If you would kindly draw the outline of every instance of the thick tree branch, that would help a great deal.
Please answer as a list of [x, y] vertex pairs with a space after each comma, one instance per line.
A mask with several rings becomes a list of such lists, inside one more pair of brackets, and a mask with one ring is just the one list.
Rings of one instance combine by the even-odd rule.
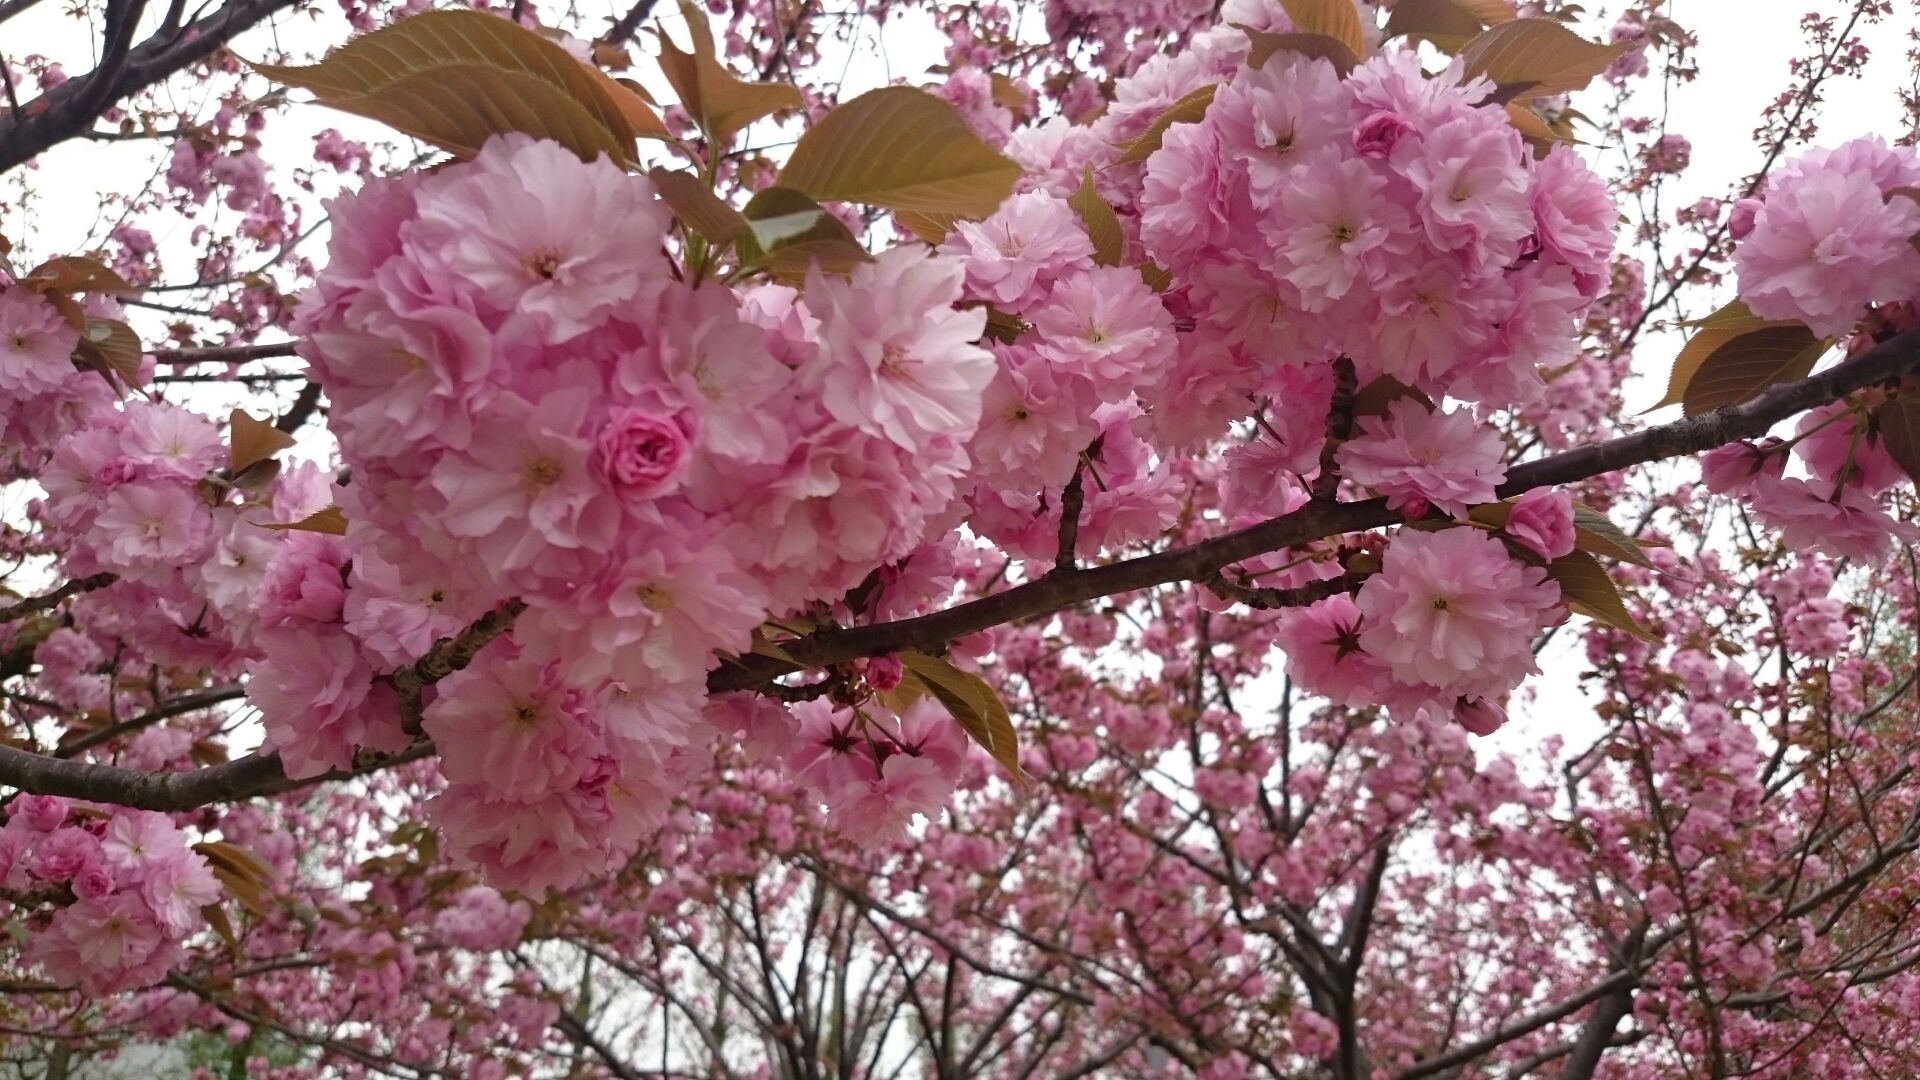
[[205, 709], [244, 697], [244, 689], [237, 686], [224, 686], [178, 697], [142, 715], [65, 740], [55, 751], [54, 757], [71, 758], [87, 749], [142, 730], [166, 719]]
[[482, 616], [457, 635], [440, 638], [420, 660], [383, 677], [400, 695], [401, 725], [408, 733], [417, 735], [420, 730], [423, 690], [467, 666], [481, 649], [508, 631], [527, 605], [523, 600], [516, 598]]
[[[253, 754], [228, 763], [187, 772], [148, 772], [58, 758], [0, 745], [0, 784], [37, 794], [50, 794], [152, 810], [173, 811], [300, 789], [317, 783], [353, 777], [429, 756], [435, 751], [430, 740], [417, 739], [408, 748], [392, 754], [362, 752], [351, 768], [298, 779], [288, 777], [277, 753]], [[481, 617], [457, 635], [439, 640], [422, 659], [386, 677], [402, 697], [403, 726], [409, 715], [417, 732], [421, 690], [463, 668], [483, 646], [505, 633], [526, 605], [516, 599]]]
[[0, 625], [38, 612], [51, 609], [72, 596], [106, 587], [117, 580], [117, 575], [107, 572], [103, 572], [70, 581], [47, 594], [22, 600], [8, 607], [0, 608]]
[[156, 363], [165, 366], [181, 366], [208, 363], [245, 363], [261, 359], [289, 357], [296, 355], [298, 342], [286, 341], [259, 344], [152, 350]]
[[1475, 1060], [1513, 1041], [1574, 1014], [1591, 1004], [1615, 994], [1623, 988], [1632, 986], [1635, 978], [1632, 974], [1622, 971], [1589, 989], [1556, 1004], [1527, 1015], [1489, 1035], [1419, 1063], [1397, 1075], [1397, 1080], [1416, 1080], [1441, 1074], [1452, 1068]]
[[435, 752], [431, 741], [421, 740], [394, 754], [367, 754], [351, 768], [298, 779], [287, 777], [278, 753], [251, 754], [228, 763], [186, 772], [149, 772], [51, 757], [0, 745], [0, 784], [36, 794], [50, 794], [141, 809], [175, 812], [211, 804], [286, 793], [323, 783], [347, 779], [425, 758]]
[[[908, 648], [937, 653], [958, 637], [1008, 623], [1047, 614], [1082, 602], [1181, 581], [1204, 580], [1225, 566], [1260, 554], [1345, 533], [1386, 527], [1403, 520], [1380, 499], [1349, 503], [1312, 503], [1286, 515], [1194, 544], [1070, 573], [1057, 573], [929, 615], [862, 627], [828, 628], [780, 645], [789, 656], [808, 667], [821, 667]], [[1920, 370], [1920, 331], [1909, 331], [1807, 379], [1774, 388], [1744, 403], [1515, 466], [1498, 492], [1503, 498], [1541, 487], [1565, 484], [1639, 465], [1702, 452], [1742, 438], [1758, 437], [1779, 422], [1853, 391]], [[785, 673], [786, 666], [769, 658], [749, 655], [711, 674], [707, 686], [716, 692], [755, 688]]]
[[132, 35], [137, 18], [137, 5], [128, 6], [128, 16], [120, 22], [109, 19], [109, 40], [100, 65], [92, 72], [70, 80], [36, 98], [25, 111], [0, 116], [0, 174], [24, 164], [56, 144], [90, 132], [99, 114], [116, 102], [157, 83], [220, 50], [235, 36], [279, 11], [293, 7], [299, 0], [231, 0], [216, 11], [186, 26], [155, 34], [135, 48], [115, 50], [116, 32]]

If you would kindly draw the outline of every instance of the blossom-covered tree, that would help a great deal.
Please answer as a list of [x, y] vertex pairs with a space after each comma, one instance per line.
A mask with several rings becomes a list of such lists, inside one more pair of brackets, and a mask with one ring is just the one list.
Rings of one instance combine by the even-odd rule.
[[[1920, 160], [1909, 137], [1811, 145], [1822, 88], [1861, 69], [1883, 3], [1804, 20], [1807, 51], [1760, 122], [1761, 171], [1674, 216], [1659, 194], [1697, 164], [1653, 103], [1694, 72], [1692, 37], [1653, 0], [1608, 13], [1500, 0], [1259, 0], [953, 5], [637, 4], [599, 25], [572, 12], [343, 3], [344, 25], [295, 35], [302, 6], [238, 1], [198, 13], [104, 0], [90, 72], [5, 44], [0, 163], [23, 196], [0, 213], [0, 424], [4, 437], [0, 894], [10, 921], [4, 1045], [37, 1076], [155, 1043], [229, 1075], [1706, 1077], [1897, 1075], [1917, 1053], [1918, 963], [1914, 481], [1920, 468]], [[50, 251], [39, 177], [98, 147], [146, 162], [154, 183], [104, 194], [85, 246]], [[836, 65], [897, 18], [947, 43], [937, 69], [850, 94]], [[1636, 359], [1683, 416], [1651, 423], [1621, 409]], [[283, 150], [312, 99], [354, 118]]]

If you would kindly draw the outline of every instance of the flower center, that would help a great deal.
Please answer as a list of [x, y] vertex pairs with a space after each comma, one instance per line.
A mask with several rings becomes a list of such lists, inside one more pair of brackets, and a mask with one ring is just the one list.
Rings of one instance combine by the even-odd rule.
[[544, 281], [554, 281], [557, 277], [563, 258], [556, 252], [543, 250], [532, 253], [525, 259], [525, 267], [532, 278]]
[[562, 465], [550, 458], [541, 457], [528, 460], [524, 467], [524, 474], [531, 487], [543, 488], [557, 482], [563, 474]]
[[673, 610], [675, 606], [672, 596], [658, 584], [648, 583], [635, 588], [635, 595], [645, 607], [658, 614], [664, 614]]

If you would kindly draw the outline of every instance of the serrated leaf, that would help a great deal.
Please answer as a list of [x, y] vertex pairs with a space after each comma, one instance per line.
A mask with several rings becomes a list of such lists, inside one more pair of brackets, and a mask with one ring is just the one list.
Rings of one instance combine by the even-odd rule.
[[19, 280], [21, 284], [35, 291], [52, 290], [67, 293], [85, 292], [124, 296], [137, 294], [140, 290], [129, 284], [113, 270], [96, 260], [82, 257], [65, 256], [52, 259], [40, 265]]
[[1387, 37], [1404, 36], [1428, 41], [1447, 53], [1456, 51], [1483, 31], [1487, 24], [1457, 0], [1397, 0], [1384, 32]]
[[743, 215], [718, 197], [692, 172], [654, 167], [648, 175], [675, 216], [690, 231], [704, 238], [717, 248], [725, 248], [750, 226]]
[[358, 37], [312, 66], [253, 65], [268, 78], [312, 91], [321, 104], [374, 119], [458, 155], [470, 156], [492, 135], [516, 132], [559, 142], [587, 160], [604, 153], [622, 165], [632, 164], [637, 134], [665, 135], [665, 128], [639, 98], [600, 71], [576, 59], [559, 44], [504, 19], [479, 12], [450, 10], [422, 12]]
[[1776, 385], [1806, 377], [1831, 344], [1829, 339], [1817, 338], [1810, 329], [1796, 323], [1751, 331], [1734, 336], [1706, 355], [1688, 383], [1682, 400], [1683, 414], [1694, 417], [1726, 405], [1738, 404]]
[[937, 246], [945, 241], [957, 221], [961, 219], [958, 215], [909, 211], [895, 211], [893, 215], [896, 222], [919, 239], [929, 244]]
[[1113, 266], [1121, 263], [1125, 250], [1125, 237], [1120, 221], [1112, 208], [1097, 191], [1091, 166], [1084, 166], [1081, 185], [1067, 201], [1079, 217], [1094, 247], [1093, 259], [1098, 265]]
[[1280, 0], [1296, 32], [1301, 34], [1326, 36], [1345, 46], [1355, 58], [1365, 55], [1366, 45], [1361, 19], [1353, 0]]
[[1121, 165], [1144, 161], [1160, 148], [1167, 130], [1177, 123], [1196, 123], [1204, 119], [1218, 86], [1210, 84], [1189, 92], [1169, 106], [1153, 119], [1143, 134], [1127, 144], [1114, 164]]
[[294, 437], [276, 428], [270, 421], [258, 420], [236, 407], [230, 414], [228, 468], [231, 473], [236, 474], [294, 445]]
[[1646, 558], [1638, 540], [1613, 523], [1604, 513], [1576, 502], [1573, 508], [1575, 528], [1575, 545], [1578, 550], [1631, 563], [1653, 570], [1653, 564]]
[[1504, 106], [1510, 124], [1521, 137], [1535, 145], [1537, 153], [1543, 153], [1555, 143], [1575, 144], [1577, 140], [1554, 130], [1541, 115], [1529, 107], [1517, 102], [1511, 102]]
[[336, 506], [328, 506], [298, 521], [286, 523], [263, 523], [259, 527], [281, 531], [304, 531], [335, 535], [345, 535], [347, 522], [342, 511]]
[[1684, 401], [1687, 388], [1706, 359], [1724, 345], [1742, 334], [1771, 327], [1798, 325], [1789, 321], [1768, 320], [1752, 314], [1743, 301], [1735, 300], [1702, 319], [1689, 321], [1681, 324], [1697, 330], [1676, 357], [1670, 372], [1668, 388], [1662, 399], [1644, 411], [1648, 412]]
[[1358, 56], [1339, 39], [1323, 34], [1295, 33], [1282, 34], [1240, 27], [1249, 37], [1251, 44], [1246, 64], [1250, 68], [1257, 69], [1264, 66], [1277, 52], [1289, 52], [1311, 59], [1325, 59], [1331, 63], [1340, 77], [1345, 78], [1358, 64]]
[[1171, 273], [1157, 264], [1150, 261], [1142, 264], [1139, 268], [1143, 280], [1155, 293], [1165, 293], [1171, 285]]
[[1572, 611], [1650, 642], [1658, 641], [1657, 637], [1636, 621], [1627, 610], [1617, 587], [1602, 565], [1591, 554], [1584, 551], [1576, 551], [1548, 564], [1548, 576], [1560, 584], [1564, 601]]
[[267, 887], [273, 876], [271, 870], [245, 849], [223, 842], [202, 842], [193, 845], [193, 850], [205, 859], [211, 871], [227, 892], [249, 912], [264, 919], [268, 915], [270, 894]]
[[1916, 483], [1920, 483], [1920, 397], [1906, 393], [1883, 402], [1873, 411], [1873, 425], [1886, 452]]
[[900, 682], [892, 690], [875, 692], [874, 698], [884, 707], [896, 713], [902, 713], [930, 691], [927, 685], [917, 674], [909, 670], [903, 672]]
[[974, 218], [991, 215], [1010, 194], [1022, 174], [1020, 167], [977, 138], [950, 104], [919, 89], [892, 85], [867, 92], [829, 112], [801, 136], [776, 183], [821, 201], [848, 201], [891, 209]]
[[719, 61], [705, 11], [684, 0], [679, 5], [691, 35], [692, 51], [682, 51], [663, 31], [658, 34], [661, 51], [659, 62], [663, 73], [679, 97], [682, 107], [714, 144], [729, 145], [734, 135], [755, 121], [783, 111], [804, 109], [806, 102], [796, 87], [788, 84], [755, 82], [739, 79]]
[[801, 281], [813, 264], [830, 273], [844, 273], [873, 258], [842, 222], [806, 195], [784, 187], [770, 187], [755, 194], [742, 212], [748, 228], [736, 239], [743, 266], [765, 267], [781, 280]]
[[1491, 26], [1514, 20], [1517, 16], [1517, 12], [1511, 0], [1454, 0], [1463, 8], [1487, 25]]
[[1586, 40], [1552, 19], [1519, 18], [1493, 26], [1463, 45], [1458, 53], [1467, 78], [1483, 75], [1500, 87], [1502, 100], [1552, 96], [1582, 89], [1632, 46], [1626, 42], [1605, 45]]
[[116, 320], [85, 317], [83, 331], [76, 353], [84, 366], [117, 376], [120, 381], [131, 384], [138, 379], [144, 353], [138, 337], [126, 323]]
[[1029, 782], [1019, 764], [1017, 735], [1005, 707], [994, 690], [976, 675], [962, 671], [943, 659], [915, 651], [899, 653], [904, 667], [918, 677], [969, 735], [993, 757], [1016, 783], [1023, 787]]

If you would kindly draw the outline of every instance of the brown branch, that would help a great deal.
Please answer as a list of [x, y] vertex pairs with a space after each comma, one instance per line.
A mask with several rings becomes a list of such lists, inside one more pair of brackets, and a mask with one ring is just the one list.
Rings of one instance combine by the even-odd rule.
[[90, 748], [139, 731], [170, 718], [209, 708], [215, 705], [245, 697], [244, 689], [237, 686], [225, 686], [176, 698], [142, 715], [65, 740], [56, 749], [53, 756], [59, 758], [71, 758]]
[[252, 754], [224, 764], [185, 772], [150, 772], [57, 758], [0, 745], [0, 784], [36, 794], [50, 794], [141, 809], [176, 812], [211, 804], [286, 793], [322, 783], [348, 779], [421, 759], [434, 753], [431, 741], [422, 740], [395, 754], [366, 754], [350, 768], [298, 779], [287, 777], [278, 753]]
[[[410, 747], [393, 754], [361, 752], [349, 768], [298, 779], [287, 777], [278, 753], [252, 754], [232, 762], [187, 772], [149, 772], [60, 758], [0, 745], [0, 784], [37, 794], [53, 794], [150, 810], [179, 811], [214, 803], [282, 793], [324, 782], [350, 778], [430, 756], [435, 750], [430, 740], [417, 739]], [[419, 661], [384, 677], [400, 694], [403, 726], [411, 722], [410, 732], [418, 732], [421, 690], [467, 665], [482, 647], [507, 631], [526, 605], [516, 598], [478, 619], [459, 634], [439, 640]]]
[[[100, 61], [94, 71], [85, 77], [86, 85], [70, 105], [74, 113], [85, 117], [90, 131], [93, 119], [105, 111], [120, 95], [116, 90], [117, 81], [127, 65], [140, 15], [145, 8], [145, 0], [107, 0], [104, 34], [105, 40]], [[13, 120], [20, 120], [18, 116], [9, 116]]]
[[[1383, 528], [1403, 520], [1380, 499], [1343, 503], [1311, 503], [1291, 513], [1214, 538], [1065, 575], [1052, 575], [924, 616], [859, 627], [824, 629], [781, 645], [788, 655], [805, 666], [820, 667], [909, 648], [938, 653], [955, 639], [988, 628], [1049, 613], [1090, 600], [1182, 581], [1203, 580], [1223, 567], [1260, 554], [1349, 532]], [[1515, 466], [1497, 494], [1503, 497], [1707, 450], [1740, 439], [1760, 436], [1780, 421], [1864, 387], [1920, 370], [1920, 331], [1909, 331], [1807, 379], [1776, 387], [1744, 403]], [[708, 687], [715, 692], [752, 689], [792, 669], [771, 658], [748, 656], [709, 675]]]
[[1083, 477], [1086, 471], [1081, 464], [1076, 463], [1074, 474], [1063, 490], [1061, 496], [1061, 521], [1059, 529], [1057, 554], [1053, 572], [1071, 572], [1076, 569], [1078, 536], [1084, 501]]
[[421, 699], [424, 689], [467, 667], [482, 648], [507, 632], [527, 606], [523, 600], [516, 598], [482, 616], [457, 634], [439, 639], [429, 651], [416, 662], [380, 678], [399, 693], [402, 728], [410, 735], [419, 735], [422, 709]]
[[298, 342], [293, 341], [258, 344], [153, 350], [151, 354], [159, 365], [180, 366], [208, 363], [247, 363], [255, 360], [295, 356]]
[[1309, 492], [1314, 501], [1329, 502], [1336, 498], [1340, 480], [1337, 458], [1337, 450], [1352, 434], [1357, 389], [1355, 365], [1350, 358], [1342, 356], [1333, 360], [1334, 385], [1327, 417], [1325, 439], [1320, 454], [1318, 471]]
[[0, 608], [0, 624], [15, 621], [27, 615], [53, 608], [71, 596], [100, 589], [117, 581], [117, 575], [109, 572], [103, 572], [70, 581], [51, 592], [38, 597], [29, 598], [4, 608]]
[[275, 422], [276, 429], [288, 434], [292, 434], [302, 427], [318, 408], [322, 391], [319, 383], [309, 379], [301, 389], [289, 410]]
[[0, 3], [0, 23], [3, 23], [11, 18], [28, 10], [37, 5], [41, 0], [5, 0]]
[[646, 19], [656, 5], [657, 0], [639, 0], [623, 15], [613, 23], [609, 30], [598, 39], [600, 43], [612, 45], [624, 45], [633, 39], [639, 28], [640, 23]]
[[1324, 598], [1357, 591], [1370, 574], [1347, 572], [1333, 578], [1314, 581], [1286, 589], [1248, 586], [1231, 580], [1217, 570], [1201, 580], [1203, 585], [1221, 599], [1243, 603], [1252, 608], [1270, 610], [1306, 606]]
[[[36, 98], [27, 111], [0, 119], [0, 174], [24, 164], [55, 145], [91, 131], [100, 113], [117, 101], [145, 89], [220, 51], [232, 38], [279, 11], [296, 6], [297, 0], [231, 0], [215, 12], [186, 26], [154, 34], [138, 46], [115, 53], [108, 50], [96, 70], [70, 80]], [[110, 35], [124, 26], [129, 35], [138, 19], [129, 17], [122, 23], [110, 23]]]
[[1633, 986], [1635, 976], [1623, 971], [1614, 973], [1610, 978], [1568, 999], [1530, 1014], [1487, 1036], [1448, 1052], [1422, 1061], [1397, 1075], [1396, 1080], [1414, 1080], [1443, 1073], [1457, 1066], [1470, 1062], [1511, 1042], [1576, 1013], [1590, 1004], [1617, 993], [1621, 988]]

